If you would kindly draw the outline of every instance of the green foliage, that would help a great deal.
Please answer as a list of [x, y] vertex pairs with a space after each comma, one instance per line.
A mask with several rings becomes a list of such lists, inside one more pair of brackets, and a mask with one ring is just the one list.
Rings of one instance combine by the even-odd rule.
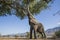
[[0, 36], [1, 38], [1, 33]]
[[26, 16], [23, 11], [24, 9], [22, 8], [27, 7], [27, 3], [29, 5], [29, 9], [32, 14], [37, 14], [42, 10], [47, 7], [48, 3], [52, 0], [0, 0], [0, 16], [3, 16], [12, 15], [14, 14], [10, 12], [13, 12], [10, 10], [14, 9], [15, 11], [14, 15], [15, 15], [20, 18], [23, 19], [26, 17]]
[[15, 35], [15, 39], [16, 39], [20, 36], [17, 35]]
[[11, 7], [10, 7], [13, 2], [12, 0], [0, 0], [0, 16], [6, 16], [7, 14], [11, 15]]
[[36, 0], [23, 0], [24, 5], [25, 4], [28, 4], [28, 1], [30, 3]]
[[59, 39], [60, 37], [60, 31], [56, 31], [58, 32], [55, 32], [55, 34]]
[[30, 38], [30, 33], [28, 32], [25, 33], [27, 34], [26, 37], [29, 38]]
[[39, 2], [34, 5], [35, 6], [31, 5], [34, 7], [30, 7], [30, 10], [31, 12], [36, 14], [37, 13], [38, 13], [43, 9], [47, 7], [47, 3], [43, 1], [39, 1]]

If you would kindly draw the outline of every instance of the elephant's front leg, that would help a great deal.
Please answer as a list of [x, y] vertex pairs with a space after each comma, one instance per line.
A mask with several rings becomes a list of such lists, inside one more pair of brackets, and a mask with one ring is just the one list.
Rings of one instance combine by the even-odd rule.
[[34, 28], [30, 27], [30, 39], [32, 39], [32, 33], [33, 29]]
[[38, 25], [34, 25], [34, 39], [37, 39], [37, 34], [36, 36], [37, 33], [37, 29]]
[[38, 38], [36, 36], [36, 31], [34, 29], [34, 39]]

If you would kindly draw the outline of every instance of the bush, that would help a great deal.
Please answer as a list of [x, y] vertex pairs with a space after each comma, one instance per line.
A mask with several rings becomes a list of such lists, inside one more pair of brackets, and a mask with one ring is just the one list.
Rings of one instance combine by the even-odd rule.
[[55, 33], [56, 37], [60, 38], [60, 30], [56, 32]]

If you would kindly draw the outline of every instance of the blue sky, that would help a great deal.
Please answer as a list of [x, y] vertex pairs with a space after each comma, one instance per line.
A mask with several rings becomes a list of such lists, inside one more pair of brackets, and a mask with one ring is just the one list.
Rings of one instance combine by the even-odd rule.
[[[30, 29], [30, 27], [28, 23], [28, 19], [27, 18], [23, 20], [21, 20], [17, 17], [13, 15], [12, 16], [2, 17], [0, 17], [0, 33], [4, 35], [9, 34], [10, 34], [23, 33], [29, 31]], [[34, 17], [45, 26], [44, 27], [45, 30], [56, 27], [59, 25], [60, 25], [60, 15], [56, 14], [58, 15], [53, 16], [53, 14], [57, 12], [59, 9], [60, 11], [60, 0], [55, 0], [53, 4], [50, 4], [50, 7], [40, 12], [41, 13]]]

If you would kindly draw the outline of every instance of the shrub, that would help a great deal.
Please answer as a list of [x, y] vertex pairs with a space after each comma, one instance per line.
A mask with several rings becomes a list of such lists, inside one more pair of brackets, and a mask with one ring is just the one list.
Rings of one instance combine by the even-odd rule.
[[56, 32], [55, 33], [56, 37], [60, 38], [60, 30]]

